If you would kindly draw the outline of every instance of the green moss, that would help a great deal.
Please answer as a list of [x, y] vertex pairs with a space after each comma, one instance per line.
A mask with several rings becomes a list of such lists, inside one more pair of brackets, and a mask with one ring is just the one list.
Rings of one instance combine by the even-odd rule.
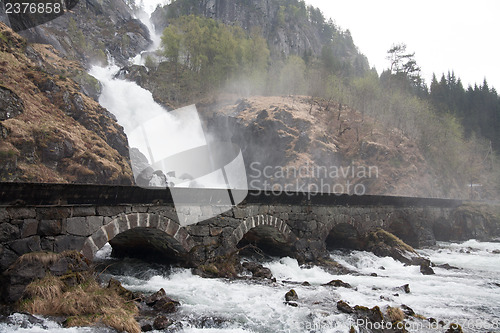
[[0, 151], [0, 159], [4, 159], [9, 158], [9, 159], [17, 155], [18, 155], [15, 150], [10, 149], [5, 151]]
[[219, 273], [219, 271], [216, 265], [214, 264], [207, 264], [199, 266], [200, 270], [206, 273], [217, 276]]
[[8, 39], [1, 31], [0, 34], [0, 40], [4, 41], [2, 42], [8, 43]]
[[413, 248], [391, 233], [386, 231], [382, 229], [379, 229], [369, 235], [368, 238], [371, 241], [375, 243], [383, 243], [391, 247], [395, 247], [402, 250], [410, 252], [416, 252]]

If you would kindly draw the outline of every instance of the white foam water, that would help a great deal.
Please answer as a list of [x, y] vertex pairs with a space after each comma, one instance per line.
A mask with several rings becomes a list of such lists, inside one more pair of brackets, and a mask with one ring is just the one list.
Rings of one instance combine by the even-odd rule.
[[[357, 251], [349, 252], [332, 252], [330, 257], [357, 274], [337, 275], [331, 274], [319, 267], [300, 266], [294, 258], [278, 258], [262, 264], [269, 268], [277, 279], [276, 283], [247, 280], [206, 279], [192, 274], [190, 270], [178, 268], [163, 270], [143, 264], [136, 266], [131, 262], [124, 263], [127, 269], [113, 275], [131, 290], [152, 293], [163, 287], [169, 296], [180, 301], [181, 305], [178, 312], [172, 315], [175, 322], [180, 322], [183, 326], [182, 332], [312, 332], [348, 332], [352, 324], [356, 327], [355, 319], [336, 310], [336, 302], [342, 299], [352, 306], [359, 305], [371, 307], [378, 306], [383, 310], [387, 306], [399, 307], [404, 304], [410, 307], [418, 314], [448, 323], [457, 322], [463, 326], [465, 332], [500, 332], [500, 282], [498, 270], [500, 244], [470, 241], [460, 244], [440, 243], [435, 247], [419, 251], [438, 264], [449, 263], [459, 268], [451, 270], [435, 267], [435, 275], [423, 276], [417, 266], [407, 266], [388, 257], [380, 258], [370, 253]], [[45, 332], [50, 330], [39, 325], [23, 328], [0, 323], [0, 332]], [[441, 332], [446, 329], [423, 326], [427, 321], [412, 321], [413, 325], [408, 328], [410, 332]], [[299, 296], [298, 307], [292, 307], [285, 304], [284, 294], [293, 288]], [[58, 332], [98, 332], [94, 328], [64, 329], [52, 322], [52, 326]], [[338, 288], [322, 285], [334, 279], [339, 279], [350, 284], [354, 288]], [[409, 283], [411, 291], [408, 295], [399, 287]], [[480, 269], [476, 269], [470, 258], [482, 262]], [[109, 248], [102, 251], [102, 259], [109, 258]], [[300, 285], [304, 281], [309, 281], [310, 286]], [[370, 276], [374, 272], [378, 276]]]

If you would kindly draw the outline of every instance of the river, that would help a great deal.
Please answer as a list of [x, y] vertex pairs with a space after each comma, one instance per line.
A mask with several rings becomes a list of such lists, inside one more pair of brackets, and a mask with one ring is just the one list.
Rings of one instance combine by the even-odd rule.
[[[398, 307], [404, 303], [420, 315], [449, 323], [453, 322], [461, 324], [465, 332], [500, 332], [500, 243], [479, 242], [471, 240], [463, 243], [439, 243], [435, 247], [419, 250], [420, 254], [427, 256], [437, 265], [447, 263], [459, 269], [434, 268], [436, 275], [421, 275], [418, 266], [407, 266], [388, 257], [381, 258], [367, 252], [353, 251], [349, 252], [335, 251], [330, 253], [331, 258], [355, 272], [344, 275], [333, 275], [318, 266], [301, 266], [293, 258], [264, 258], [261, 263], [270, 269], [277, 281], [245, 279], [209, 279], [193, 275], [190, 269], [143, 262], [136, 259], [117, 260], [110, 257], [110, 247], [106, 246], [99, 253], [96, 260], [105, 266], [112, 264], [102, 275], [102, 279], [116, 278], [127, 288], [145, 293], [152, 293], [164, 288], [168, 295], [181, 303], [178, 312], [172, 315], [176, 327], [182, 332], [294, 332], [348, 332], [352, 324], [358, 332], [362, 332], [367, 323], [359, 322], [352, 316], [339, 312], [336, 307], [337, 301], [343, 300], [352, 306], [357, 305], [372, 307], [378, 305], [383, 311], [387, 306]], [[44, 318], [42, 323], [30, 324], [19, 314], [13, 314], [9, 323], [0, 324], [0, 332], [106, 332], [104, 328], [62, 328], [57, 322]], [[444, 332], [447, 328], [422, 320], [411, 320], [407, 322], [409, 332]], [[284, 304], [284, 294], [292, 288], [298, 293], [298, 308]], [[339, 279], [350, 284], [352, 288], [338, 288], [322, 285], [334, 279]], [[405, 293], [399, 287], [409, 283], [411, 293]], [[310, 286], [301, 285], [305, 281], [309, 282]]]

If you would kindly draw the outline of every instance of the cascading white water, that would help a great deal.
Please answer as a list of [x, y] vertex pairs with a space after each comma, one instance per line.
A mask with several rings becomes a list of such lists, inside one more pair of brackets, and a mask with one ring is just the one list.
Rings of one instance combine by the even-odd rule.
[[[151, 124], [162, 126], [159, 128], [154, 127], [147, 129], [148, 133], [152, 135], [149, 141], [149, 145], [159, 145], [158, 150], [165, 150], [170, 155], [207, 144], [199, 119], [193, 119], [191, 113], [187, 119], [180, 119], [167, 112], [164, 108], [154, 101], [151, 92], [140, 87], [134, 82], [113, 78], [120, 69], [113, 64], [105, 68], [96, 66], [92, 67], [90, 74], [98, 79], [101, 83], [103, 87], [99, 100], [100, 104], [116, 116], [118, 123], [124, 127], [125, 132], [130, 139], [136, 128], [152, 120], [161, 118], [161, 123]], [[148, 152], [146, 147], [136, 147], [133, 142], [130, 142], [131, 148], [135, 147], [140, 149], [142, 153], [148, 156]], [[168, 141], [164, 140], [164, 135], [168, 135]], [[153, 136], [158, 132], [158, 137]]]
[[137, 18], [147, 27], [150, 33], [150, 38], [152, 42], [151, 46], [146, 50], [142, 52], [133, 58], [132, 62], [137, 65], [144, 65], [146, 59], [142, 57], [144, 53], [153, 52], [157, 50], [160, 46], [161, 40], [161, 34], [156, 32], [153, 24], [150, 19], [151, 15], [155, 10], [158, 6], [162, 6], [170, 3], [170, 0], [141, 0], [139, 6], [139, 10], [136, 14]]

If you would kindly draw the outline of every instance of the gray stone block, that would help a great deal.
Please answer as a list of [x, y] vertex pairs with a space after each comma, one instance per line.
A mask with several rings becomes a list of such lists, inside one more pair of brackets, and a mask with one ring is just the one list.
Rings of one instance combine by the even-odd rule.
[[99, 216], [90, 216], [86, 217], [78, 217], [68, 218], [66, 221], [66, 230], [68, 234], [79, 236], [89, 236], [101, 227], [103, 222], [103, 217]]
[[11, 219], [10, 218], [9, 213], [8, 213], [6, 208], [0, 208], [0, 223], [7, 222]]
[[18, 257], [18, 255], [14, 252], [6, 247], [2, 246], [0, 246], [0, 273], [7, 269]]
[[38, 207], [36, 210], [36, 218], [39, 220], [55, 220], [60, 219], [67, 218], [71, 216], [71, 208], [67, 207]]
[[26, 253], [33, 252], [41, 251], [40, 240], [40, 236], [36, 235], [37, 236], [33, 236], [13, 241], [8, 244], [11, 249], [18, 255], [21, 255]]
[[24, 208], [11, 207], [7, 208], [7, 210], [11, 219], [24, 219], [35, 218], [36, 216], [36, 212], [35, 208]]
[[95, 232], [92, 236], [93, 241], [95, 245], [96, 245], [98, 249], [102, 248], [108, 241], [107, 234], [103, 229], [99, 229], [99, 230]]
[[83, 236], [92, 234], [90, 233], [87, 234], [86, 222], [85, 217], [74, 217], [66, 219], [66, 232], [70, 234]]
[[23, 226], [21, 225], [25, 222], [24, 221], [23, 219], [13, 219], [15, 220], [10, 220], [10, 222], [9, 223], [16, 226], [21, 227]]
[[95, 216], [96, 214], [96, 207], [94, 206], [77, 206], [73, 207], [72, 217], [78, 217]]
[[62, 230], [62, 224], [61, 220], [41, 220], [38, 226], [38, 233], [43, 236], [55, 236], [61, 234]]
[[41, 248], [44, 251], [55, 252], [54, 244], [55, 242], [55, 238], [53, 237], [43, 237], [40, 242]]
[[234, 209], [233, 207], [234, 218], [240, 219], [244, 219], [244, 218], [248, 217], [248, 213], [246, 209], [235, 207]]
[[145, 205], [143, 206], [132, 206], [132, 212], [144, 213], [148, 212], [149, 206]]
[[187, 227], [186, 228], [188, 232], [188, 233], [194, 236], [203, 236], [203, 237], [211, 235], [210, 234], [210, 230], [209, 226], [202, 226], [196, 225], [192, 225]]
[[67, 235], [63, 235], [55, 238], [54, 249], [55, 252], [62, 252], [68, 250], [74, 250], [79, 251], [81, 250], [86, 239], [86, 237], [76, 236]]
[[99, 228], [103, 226], [104, 218], [101, 216], [89, 216], [85, 218], [89, 230], [91, 234], [98, 230]]
[[5, 242], [11, 241], [19, 238], [20, 236], [20, 232], [18, 227], [13, 225], [9, 223], [0, 223], [0, 242], [4, 243]]
[[37, 233], [39, 221], [35, 219], [27, 219], [23, 221], [21, 232], [21, 237], [24, 238], [38, 234]]
[[123, 206], [98, 206], [97, 209], [97, 215], [102, 216], [109, 216], [109, 217], [118, 215], [121, 213], [127, 213], [131, 211], [131, 207]]

